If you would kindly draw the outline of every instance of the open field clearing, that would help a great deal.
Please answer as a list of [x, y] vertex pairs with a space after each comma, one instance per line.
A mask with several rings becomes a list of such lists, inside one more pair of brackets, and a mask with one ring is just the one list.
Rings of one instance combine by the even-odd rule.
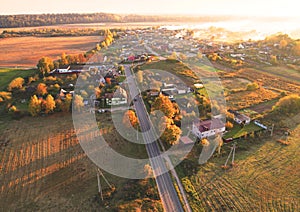
[[267, 88], [269, 88], [278, 91], [276, 92], [281, 92], [283, 91], [291, 93], [300, 93], [300, 87], [299, 83], [296, 84], [294, 80], [290, 77], [287, 81], [286, 77], [290, 75], [286, 75], [284, 79], [282, 78], [270, 73], [259, 71], [260, 70], [246, 68], [246, 69], [239, 70], [236, 74], [236, 77], [240, 77], [248, 79], [251, 81], [257, 81], [263, 83], [263, 85]]
[[179, 170], [185, 173], [188, 177], [183, 178], [186, 186], [189, 184], [188, 194], [191, 206], [195, 208], [200, 207], [205, 209], [205, 211], [299, 211], [300, 207], [300, 194], [299, 196], [300, 180], [299, 176], [300, 170], [300, 157], [299, 150], [300, 144], [299, 140], [300, 134], [300, 126], [298, 126], [289, 138], [290, 145], [286, 146], [276, 142], [277, 137], [262, 140], [256, 139], [243, 144], [239, 143], [236, 152], [236, 166], [225, 171], [221, 167], [225, 162], [230, 150], [228, 145], [224, 146], [220, 157], [215, 157], [208, 163], [199, 167], [191, 168], [191, 164], [196, 164], [199, 156], [199, 152], [195, 151]]
[[254, 91], [243, 91], [231, 94], [228, 96], [226, 98], [227, 105], [235, 110], [237, 110], [243, 108], [247, 108], [251, 106], [277, 98], [279, 95], [273, 91], [262, 88], [260, 88]]
[[[154, 205], [159, 208], [160, 204], [158, 195], [154, 181], [150, 179], [142, 181], [124, 179], [105, 173], [104, 174], [110, 183], [115, 186], [116, 190], [112, 196], [108, 195], [112, 192], [101, 178], [105, 201], [101, 203], [98, 193], [96, 173], [96, 167], [88, 158], [83, 151], [74, 132], [72, 118], [70, 114], [57, 114], [51, 116], [34, 118], [26, 117], [19, 121], [11, 121], [7, 127], [1, 130], [0, 139], [0, 201], [1, 209], [8, 210], [37, 211], [61, 210], [68, 211], [97, 211], [107, 210], [111, 207], [140, 207], [141, 202], [134, 202], [139, 199], [148, 203], [146, 207], [150, 208]], [[100, 131], [106, 138], [109, 144], [115, 148], [119, 148], [121, 153], [125, 155], [137, 153], [141, 154], [145, 153], [144, 148], [140, 151], [120, 138], [112, 127], [107, 124]], [[109, 121], [108, 116], [102, 115], [101, 119], [103, 123]], [[135, 190], [131, 190], [134, 187], [141, 192], [141, 198], [138, 198]], [[147, 195], [152, 194], [143, 200], [143, 195]], [[118, 211], [129, 211], [126, 209]]]
[[84, 36], [82, 37], [30, 37], [10, 38], [0, 39], [0, 46], [1, 50], [0, 57], [0, 67], [35, 67], [41, 57], [46, 56], [56, 59], [64, 52], [67, 54], [71, 54], [84, 53], [89, 50], [95, 47], [97, 42], [101, 40], [101, 36]]

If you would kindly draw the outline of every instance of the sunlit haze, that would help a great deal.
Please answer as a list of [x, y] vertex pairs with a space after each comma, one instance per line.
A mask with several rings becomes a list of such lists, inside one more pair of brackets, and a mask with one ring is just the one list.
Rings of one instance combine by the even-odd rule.
[[250, 1], [242, 0], [216, 0], [212, 1], [204, 0], [187, 0], [183, 1], [165, 0], [155, 0], [151, 1], [139, 0], [88, 0], [82, 1], [66, 0], [62, 1], [56, 0], [49, 1], [33, 0], [22, 1], [16, 0], [1, 0], [0, 14], [27, 14], [50, 13], [81, 13], [102, 12], [119, 13], [126, 14], [130, 13], [141, 14], [174, 14], [197, 15], [234, 15], [257, 16], [273, 16], [277, 17], [290, 16], [300, 16], [295, 0], [278, 0], [268, 1], [254, 0]]

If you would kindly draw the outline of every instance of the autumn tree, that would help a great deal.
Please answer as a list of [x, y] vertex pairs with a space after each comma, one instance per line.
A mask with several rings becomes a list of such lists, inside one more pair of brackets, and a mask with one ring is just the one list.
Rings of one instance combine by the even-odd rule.
[[135, 112], [132, 110], [127, 110], [124, 114], [123, 119], [122, 121], [125, 126], [125, 127], [130, 128], [131, 126], [135, 128], [139, 127], [138, 126], [138, 119]]
[[296, 41], [294, 46], [293, 46], [292, 50], [295, 55], [300, 56], [300, 41]]
[[39, 83], [37, 87], [36, 92], [38, 95], [43, 96], [48, 93], [46, 84], [42, 83]]
[[143, 72], [139, 70], [136, 74], [137, 80], [138, 83], [142, 83], [143, 81]]
[[232, 129], [233, 128], [233, 124], [229, 121], [227, 121], [225, 125], [226, 129]]
[[69, 112], [71, 108], [72, 100], [72, 96], [71, 94], [67, 94], [65, 97], [65, 99], [61, 102], [60, 107], [60, 109], [64, 112]]
[[176, 52], [172, 52], [172, 53], [169, 57], [168, 55], [168, 59], [172, 60], [176, 60], [178, 57], [177, 58], [177, 53]]
[[161, 136], [161, 139], [167, 143], [167, 144], [172, 145], [178, 144], [180, 137], [181, 133], [182, 133], [181, 129], [177, 126], [175, 125], [173, 120], [165, 116], [161, 119], [160, 129], [164, 131], [163, 132]]
[[169, 118], [173, 118], [175, 114], [176, 111], [173, 104], [168, 97], [160, 94], [156, 99], [152, 105], [151, 110], [152, 112], [156, 110], [158, 110], [162, 111], [165, 115], [165, 116]]
[[84, 106], [83, 97], [79, 95], [76, 94], [73, 101], [73, 107], [75, 111], [81, 111]]
[[54, 69], [54, 64], [52, 59], [48, 57], [45, 57], [41, 58], [38, 62], [37, 67], [40, 72], [42, 76], [44, 76], [50, 73], [50, 71]]
[[35, 95], [33, 96], [32, 96], [30, 101], [29, 104], [28, 110], [29, 112], [32, 116], [36, 116], [40, 114], [42, 108], [41, 107], [41, 100], [37, 98], [37, 96]]
[[287, 41], [283, 39], [283, 40], [280, 41], [279, 48], [281, 49], [285, 49], [288, 44], [288, 42]]
[[255, 82], [251, 83], [248, 84], [246, 89], [249, 91], [253, 91], [258, 89], [259, 87], [259, 85]]
[[46, 114], [48, 114], [54, 111], [54, 110], [56, 106], [56, 104], [54, 98], [53, 99], [52, 95], [49, 94], [46, 98], [46, 100], [44, 102], [44, 109]]
[[69, 64], [66, 53], [62, 53], [61, 58], [59, 61], [59, 64], [62, 65], [68, 65]]
[[24, 83], [24, 79], [20, 77], [16, 77], [18, 78], [13, 79], [8, 86], [8, 91], [12, 91], [14, 89], [20, 89], [22, 88]]
[[291, 94], [293, 95], [286, 96], [280, 99], [273, 108], [273, 111], [276, 112], [280, 113], [283, 115], [291, 115], [296, 114], [300, 112], [300, 96], [295, 94]]

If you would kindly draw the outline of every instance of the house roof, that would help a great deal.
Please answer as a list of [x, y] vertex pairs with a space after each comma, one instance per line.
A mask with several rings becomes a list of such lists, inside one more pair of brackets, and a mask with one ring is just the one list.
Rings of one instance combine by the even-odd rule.
[[198, 120], [194, 122], [194, 125], [197, 126], [200, 132], [205, 132], [211, 130], [217, 129], [221, 129], [221, 128], [225, 127], [225, 125], [221, 120], [216, 118], [212, 118], [211, 120], [207, 120], [203, 121]]
[[240, 120], [242, 121], [246, 121], [250, 119], [251, 118], [243, 114], [235, 114], [235, 117]]

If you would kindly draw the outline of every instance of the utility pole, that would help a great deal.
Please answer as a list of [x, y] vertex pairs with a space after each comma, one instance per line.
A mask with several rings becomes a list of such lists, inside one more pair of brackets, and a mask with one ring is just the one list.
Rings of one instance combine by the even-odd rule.
[[272, 137], [273, 136], [274, 128], [275, 124], [274, 126], [274, 123], [270, 129], [270, 133], [271, 131], [270, 136]]
[[100, 178], [101, 175], [102, 177], [105, 181], [108, 186], [113, 190], [114, 188], [108, 181], [105, 177], [100, 169], [101, 168], [97, 168], [96, 170], [97, 174], [98, 188], [98, 192], [100, 195], [102, 202], [103, 200], [103, 195], [101, 183]]

